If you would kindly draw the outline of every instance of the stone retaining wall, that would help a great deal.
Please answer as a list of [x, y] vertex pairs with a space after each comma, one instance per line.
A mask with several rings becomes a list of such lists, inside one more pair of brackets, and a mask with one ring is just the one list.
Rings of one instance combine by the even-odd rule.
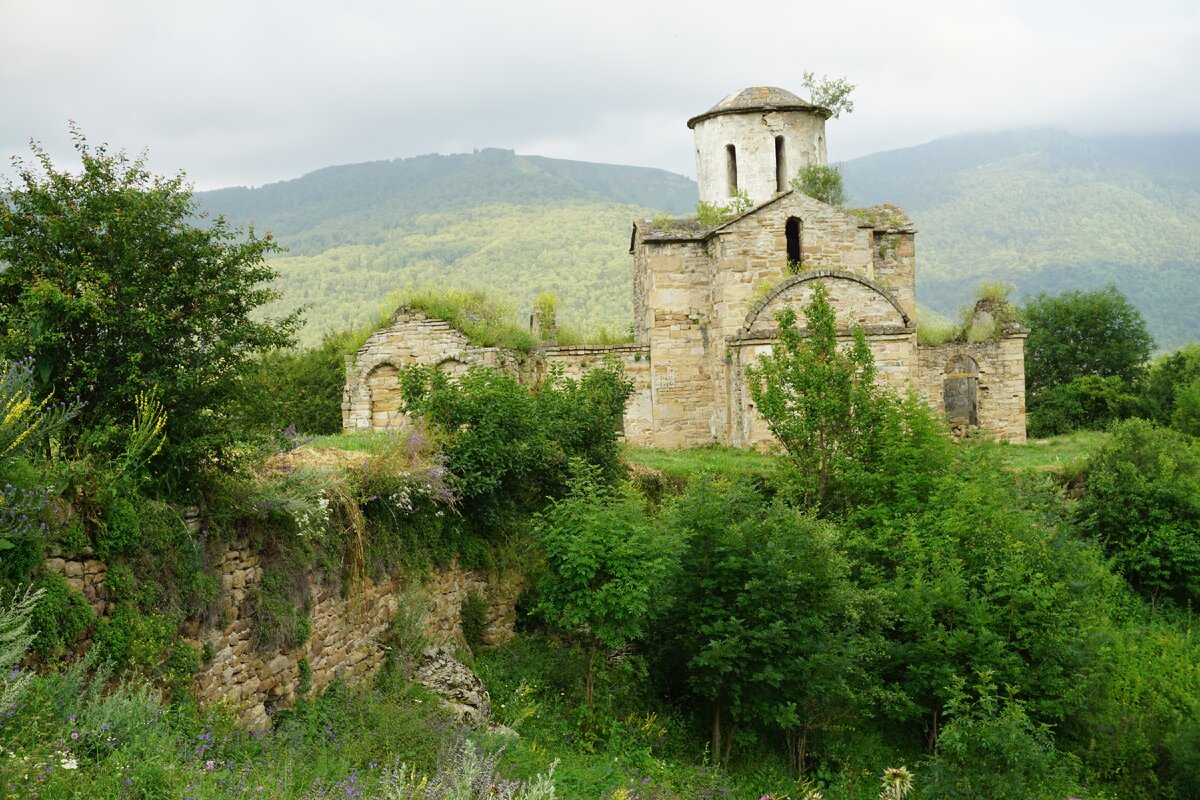
[[[202, 703], [229, 702], [242, 709], [244, 720], [252, 727], [267, 726], [271, 709], [293, 702], [304, 681], [317, 693], [338, 677], [352, 682], [371, 676], [387, 658], [386, 633], [403, 604], [413, 618], [423, 620], [426, 637], [439, 644], [450, 644], [462, 640], [460, 613], [463, 600], [474, 590], [487, 600], [489, 624], [484, 641], [494, 645], [514, 637], [515, 605], [524, 583], [520, 574], [489, 575], [456, 567], [439, 567], [421, 579], [395, 575], [345, 592], [314, 580], [313, 605], [310, 615], [312, 634], [305, 643], [291, 650], [265, 652], [253, 646], [253, 622], [248, 611], [263, 573], [259, 555], [244, 542], [231, 543], [214, 565], [225, 595], [220, 625], [205, 628], [194, 622], [184, 633], [193, 646], [206, 649], [212, 656], [195, 676], [194, 689]], [[46, 570], [61, 575], [103, 616], [110, 610], [105, 585], [106, 566], [95, 558], [54, 558], [46, 560]], [[302, 676], [302, 660], [308, 663], [307, 676]]]

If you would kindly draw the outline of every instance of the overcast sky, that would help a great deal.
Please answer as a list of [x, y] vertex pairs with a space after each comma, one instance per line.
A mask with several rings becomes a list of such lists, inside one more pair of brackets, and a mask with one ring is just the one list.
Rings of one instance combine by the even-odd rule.
[[688, 117], [704, 111], [730, 92], [751, 85], [776, 85], [803, 95], [802, 72], [845, 76], [858, 85], [855, 113], [828, 124], [829, 157], [841, 160], [966, 131], [1049, 125], [1087, 133], [1200, 130], [1200, 2], [1196, 0], [990, 0], [897, 0], [622, 2], [502, 2], [248, 0], [177, 3], [164, 0], [0, 0], [0, 171], [11, 176], [7, 156], [28, 154], [28, 139], [39, 139], [62, 164], [69, 164], [68, 120], [75, 120], [89, 139], [132, 151], [148, 148], [151, 169], [164, 174], [183, 169], [199, 190], [289, 179], [322, 166], [494, 146], [554, 157], [658, 167], [694, 176]]

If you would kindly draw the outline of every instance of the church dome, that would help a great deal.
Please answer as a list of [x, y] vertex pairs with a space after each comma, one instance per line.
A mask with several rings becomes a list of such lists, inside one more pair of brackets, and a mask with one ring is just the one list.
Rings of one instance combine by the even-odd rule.
[[698, 122], [718, 116], [760, 111], [807, 111], [829, 119], [831, 112], [827, 109], [810, 103], [789, 91], [776, 87], [760, 86], [746, 88], [728, 95], [707, 111], [688, 120], [687, 127], [692, 130]]

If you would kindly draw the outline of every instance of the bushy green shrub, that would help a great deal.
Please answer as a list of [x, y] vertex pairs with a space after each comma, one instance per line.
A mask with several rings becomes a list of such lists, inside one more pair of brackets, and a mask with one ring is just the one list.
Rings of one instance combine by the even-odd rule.
[[664, 670], [708, 711], [711, 721], [711, 749], [713, 761], [728, 761], [738, 726], [785, 743], [792, 769], [798, 774], [806, 769], [808, 756], [823, 733], [851, 723], [870, 706], [877, 660], [882, 656], [881, 617], [877, 604], [851, 582], [848, 562], [839, 550], [834, 526], [764, 498], [748, 486], [700, 480], [663, 512], [669, 537], [688, 543], [675, 581], [657, 642]]
[[795, 471], [794, 491], [796, 500], [824, 514], [841, 514], [864, 503], [896, 499], [935, 475], [944, 465], [949, 442], [941, 424], [934, 419], [927, 406], [912, 396], [904, 398], [877, 384], [874, 360], [862, 329], [855, 328], [850, 349], [838, 347], [837, 326], [826, 286], [818, 285], [806, 310], [806, 336], [797, 328], [795, 311], [786, 308], [779, 314], [780, 340], [772, 351], [747, 368], [749, 394], [775, 437], [784, 448]]
[[597, 469], [577, 459], [569, 496], [552, 504], [537, 522], [537, 540], [545, 559], [545, 572], [540, 583], [538, 612], [554, 629], [580, 640], [587, 651], [585, 696], [589, 708], [593, 707], [595, 675], [603, 664], [603, 650], [622, 648], [645, 633], [655, 598], [677, 555], [677, 543], [649, 524], [644, 500], [627, 489], [609, 492]]
[[847, 200], [839, 165], [812, 165], [803, 168], [791, 182], [792, 188], [829, 205], [840, 207], [844, 205]]
[[1028, 399], [1028, 430], [1030, 436], [1039, 437], [1052, 436], [1083, 429], [1101, 429], [1118, 420], [1127, 418], [1137, 411], [1139, 399], [1124, 379], [1118, 376], [1080, 375], [1066, 383], [1047, 387]]
[[52, 573], [42, 573], [35, 578], [33, 586], [44, 593], [31, 615], [31, 629], [36, 635], [32, 649], [45, 660], [62, 654], [64, 650], [75, 642], [79, 635], [92, 626], [95, 620], [95, 614], [82, 595], [70, 587], [63, 577]]
[[1147, 421], [1132, 419], [1113, 426], [1108, 441], [1088, 461], [1087, 488], [1078, 510], [1080, 528], [1104, 547], [1116, 568], [1134, 588], [1153, 603], [1168, 599], [1184, 606], [1200, 602], [1200, 445], [1171, 429], [1159, 428]]
[[1176, 429], [1191, 436], [1200, 438], [1200, 376], [1190, 384], [1180, 388], [1176, 395], [1175, 410], [1171, 418], [1171, 425]]
[[529, 511], [542, 505], [546, 496], [559, 493], [566, 484], [570, 459], [581, 458], [597, 467], [610, 480], [618, 470], [618, 425], [632, 387], [618, 365], [606, 364], [585, 372], [578, 382], [554, 372], [533, 392], [509, 375], [483, 367], [472, 367], [455, 382], [434, 367], [411, 366], [401, 374], [401, 386], [406, 409], [425, 423], [439, 437], [446, 455], [446, 465], [454, 475], [464, 517], [490, 534], [502, 529], [504, 520], [519, 510]]
[[1027, 392], [1031, 397], [1048, 388], [1065, 384], [1081, 375], [1114, 376], [1131, 383], [1140, 377], [1155, 346], [1141, 314], [1114, 285], [1095, 291], [1071, 291], [1052, 296], [1043, 293], [1026, 300], [1020, 310], [1022, 322], [1031, 329], [1025, 347]]
[[484, 638], [489, 622], [487, 601], [480, 592], [473, 590], [466, 595], [461, 604], [459, 616], [464, 638], [467, 644], [475, 654], [479, 652], [484, 643]]
[[261, 431], [279, 436], [287, 429], [296, 436], [336, 434], [342, 430], [342, 395], [346, 376], [345, 356], [353, 354], [374, 329], [353, 329], [325, 334], [316, 346], [300, 350], [276, 350], [261, 356], [245, 383], [242, 406], [247, 429]]
[[923, 797], [932, 800], [1008, 800], [1019, 797], [1029, 800], [1058, 800], [1078, 790], [1078, 761], [1057, 751], [1049, 727], [1033, 722], [1019, 698], [999, 696], [986, 671], [977, 677], [976, 684], [968, 688], [962, 678], [955, 679], [946, 710], [948, 721], [938, 740], [938, 751], [924, 769]]
[[143, 159], [89, 145], [77, 128], [70, 131], [81, 162], [78, 174], [59, 170], [44, 149], [34, 143], [32, 163], [20, 162], [18, 181], [6, 187], [0, 209], [0, 321], [0, 353], [9, 358], [33, 358], [37, 364], [37, 385], [61, 404], [82, 401], [82, 408], [64, 431], [70, 445], [88, 439], [110, 457], [120, 453], [135, 413], [129, 403], [141, 393], [156, 390], [167, 412], [166, 445], [155, 460], [160, 489], [181, 495], [198, 490], [193, 480], [203, 468], [224, 467], [243, 431], [237, 420], [238, 391], [256, 353], [289, 344], [300, 319], [296, 313], [281, 319], [261, 319], [253, 312], [278, 296], [266, 283], [276, 276], [263, 259], [278, 248], [271, 238], [235, 230], [220, 216], [199, 224], [200, 212], [181, 174], [167, 179], [150, 174]]
[[1179, 394], [1200, 380], [1200, 344], [1189, 344], [1172, 353], [1161, 356], [1151, 364], [1142, 383], [1140, 416], [1151, 420], [1164, 427], [1172, 424], [1176, 413]]

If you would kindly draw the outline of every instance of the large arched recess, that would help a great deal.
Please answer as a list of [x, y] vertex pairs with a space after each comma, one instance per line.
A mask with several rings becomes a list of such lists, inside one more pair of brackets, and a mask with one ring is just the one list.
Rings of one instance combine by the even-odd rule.
[[837, 270], [817, 270], [792, 277], [780, 283], [752, 308], [746, 317], [742, 330], [747, 332], [775, 327], [775, 314], [786, 305], [795, 308], [800, 326], [804, 326], [804, 310], [810, 302], [817, 283], [821, 283], [827, 288], [839, 329], [846, 330], [855, 325], [861, 325], [870, 330], [884, 328], [902, 329], [911, 327], [911, 322], [895, 298], [886, 288], [874, 281], [854, 273]]

